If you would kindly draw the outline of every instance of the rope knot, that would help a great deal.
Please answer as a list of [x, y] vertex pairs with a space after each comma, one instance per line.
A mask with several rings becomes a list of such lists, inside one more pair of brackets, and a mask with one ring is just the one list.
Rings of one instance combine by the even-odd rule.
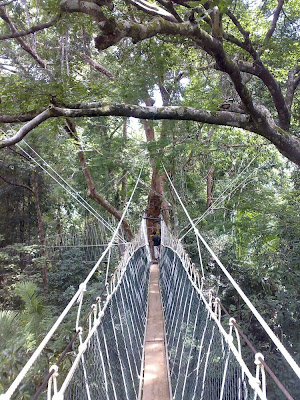
[[264, 357], [263, 354], [259, 353], [256, 353], [255, 356], [255, 362], [254, 360], [255, 365], [262, 365], [261, 359], [262, 360], [264, 361]]
[[52, 375], [52, 377], [56, 378], [59, 374], [58, 371], [58, 366], [55, 364], [54, 364], [49, 368], [49, 372], [51, 372], [53, 369], [54, 371]]
[[234, 326], [236, 323], [236, 319], [232, 317], [229, 319], [229, 326]]

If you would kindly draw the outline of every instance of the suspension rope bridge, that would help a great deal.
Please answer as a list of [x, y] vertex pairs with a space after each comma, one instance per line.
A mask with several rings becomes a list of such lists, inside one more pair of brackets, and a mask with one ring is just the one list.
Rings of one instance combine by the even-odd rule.
[[[58, 358], [56, 364], [51, 366], [40, 387], [32, 399], [37, 399], [40, 395], [49, 400], [75, 399], [100, 400], [147, 400], [144, 388], [147, 373], [147, 334], [153, 322], [157, 322], [150, 303], [148, 307], [151, 258], [146, 222], [143, 218], [139, 231], [132, 242], [124, 244], [125, 250], [116, 269], [110, 280], [106, 269], [105, 301], [103, 292], [97, 295], [93, 304], [89, 305], [89, 313], [85, 302], [88, 283], [101, 266], [105, 259], [108, 265], [112, 247], [119, 236], [120, 227], [130, 205], [139, 182], [141, 171], [134, 189], [111, 239], [99, 259], [64, 310], [10, 387], [0, 398], [6, 400], [18, 398], [18, 389], [30, 381], [30, 371], [38, 361], [50, 340], [54, 340], [56, 331], [68, 316], [74, 319], [75, 334]], [[227, 400], [267, 399], [267, 386], [265, 370], [270, 371], [261, 353], [256, 353], [252, 364], [248, 365], [244, 356], [241, 341], [245, 336], [234, 319], [230, 317], [228, 330], [224, 325], [222, 310], [227, 313], [221, 302], [206, 285], [203, 253], [207, 252], [209, 256], [220, 268], [254, 315], [296, 375], [300, 378], [300, 369], [204, 239], [190, 217], [166, 170], [165, 171], [171, 185], [194, 231], [199, 258], [197, 268], [185, 251], [181, 241], [172, 236], [164, 222], [161, 222], [162, 243], [159, 270], [159, 290], [155, 291], [161, 298], [163, 321], [163, 333], [158, 335], [166, 350], [165, 364], [169, 390], [166, 397], [157, 397], [152, 399]], [[293, 399], [281, 383], [276, 382], [287, 399]], [[159, 367], [154, 364], [151, 372], [159, 378]], [[68, 353], [68, 363], [61, 363]]]

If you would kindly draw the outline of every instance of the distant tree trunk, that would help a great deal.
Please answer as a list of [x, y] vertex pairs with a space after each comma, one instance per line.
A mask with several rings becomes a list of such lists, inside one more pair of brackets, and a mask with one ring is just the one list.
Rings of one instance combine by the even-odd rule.
[[25, 241], [25, 203], [25, 194], [23, 190], [23, 196], [22, 201], [20, 205], [19, 229], [20, 235], [20, 243], [24, 243]]
[[57, 208], [56, 223], [56, 232], [58, 233], [60, 240], [60, 245], [64, 244], [63, 243], [62, 229], [61, 218], [61, 211], [60, 207]]
[[[166, 179], [165, 175], [160, 172], [156, 165], [156, 159], [157, 153], [154, 154], [152, 151], [149, 151], [150, 162], [152, 169], [151, 186], [148, 198], [146, 213], [147, 222], [148, 236], [155, 230], [157, 231], [160, 230], [160, 215], [162, 215], [167, 225], [169, 225], [170, 221], [169, 215], [168, 204], [165, 199], [164, 194], [164, 184]], [[146, 139], [148, 143], [155, 141], [155, 133], [153, 127], [148, 120], [143, 120]], [[145, 100], [146, 106], [152, 106], [154, 103], [154, 99], [149, 98]], [[162, 132], [161, 136], [165, 135], [162, 128]]]
[[213, 166], [209, 169], [207, 177], [207, 196], [206, 207], [207, 209], [212, 205], [213, 199], [214, 179], [214, 168]]
[[[122, 171], [121, 190], [121, 196], [124, 206], [127, 201], [127, 192], [128, 190], [126, 170], [125, 167]], [[126, 148], [127, 136], [127, 118], [124, 118], [123, 123], [123, 135], [124, 145], [124, 149]]]
[[[81, 146], [80, 141], [77, 134], [75, 125], [71, 119], [67, 118], [66, 121], [66, 129], [69, 135], [74, 139], [75, 139], [78, 147], [78, 156], [88, 189], [88, 197], [94, 200], [99, 204], [111, 214], [118, 220], [121, 221], [122, 214], [113, 206], [101, 195], [96, 191], [95, 185], [91, 174], [88, 168], [84, 152]], [[128, 240], [131, 241], [134, 236], [128, 223], [126, 219], [123, 219], [122, 224], [123, 229]]]
[[35, 200], [35, 206], [38, 222], [39, 233], [41, 248], [41, 255], [43, 258], [43, 267], [42, 272], [43, 282], [43, 286], [44, 294], [46, 295], [48, 291], [47, 280], [47, 267], [45, 249], [45, 239], [43, 222], [42, 217], [39, 200], [38, 186], [37, 175], [35, 170], [32, 174], [33, 184], [33, 192]]

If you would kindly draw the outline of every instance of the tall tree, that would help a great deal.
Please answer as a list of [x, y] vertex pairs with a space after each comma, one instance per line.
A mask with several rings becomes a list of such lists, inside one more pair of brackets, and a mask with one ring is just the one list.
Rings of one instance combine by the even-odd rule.
[[[38, 53], [38, 40], [30, 47], [29, 34], [40, 32], [60, 22], [62, 12], [67, 20], [73, 22], [72, 14], [77, 13], [83, 15], [79, 22], [95, 34], [95, 47], [99, 52], [117, 45], [128, 38], [135, 44], [154, 37], [159, 41], [173, 41], [185, 51], [186, 47], [193, 46], [198, 56], [206, 55], [209, 62], [209, 67], [227, 76], [232, 87], [233, 101], [219, 104], [219, 110], [180, 106], [155, 107], [125, 104], [105, 103], [103, 101], [68, 103], [67, 98], [59, 105], [44, 109], [38, 108], [19, 113], [3, 113], [0, 119], [3, 123], [27, 122], [15, 135], [1, 142], [1, 148], [17, 142], [29, 132], [48, 118], [63, 116], [74, 117], [85, 117], [109, 115], [130, 116], [146, 119], [176, 119], [191, 120], [219, 125], [240, 127], [262, 136], [275, 145], [280, 152], [295, 163], [300, 164], [300, 144], [298, 136], [294, 133], [296, 126], [293, 117], [293, 103], [296, 89], [300, 81], [299, 66], [297, 62], [297, 35], [292, 31], [296, 26], [295, 17], [288, 21], [285, 15], [291, 13], [289, 5], [279, 0], [270, 25], [265, 21], [272, 10], [267, 2], [263, 9], [251, 8], [241, 0], [234, 6], [230, 1], [204, 2], [195, 7], [193, 2], [159, 2], [159, 6], [137, 0], [130, 0], [130, 6], [120, 2], [115, 4], [111, 1], [100, 2], [92, 0], [80, 1], [64, 0], [55, 6], [57, 17], [52, 20], [24, 29], [18, 27], [20, 20], [13, 21], [9, 14], [16, 10], [17, 4], [9, 4], [6, 8], [1, 6], [1, 16], [8, 32], [2, 35], [2, 40], [15, 40], [49, 76], [48, 64]], [[64, 46], [62, 63], [66, 68], [66, 74], [70, 76], [70, 39], [75, 30], [70, 29], [67, 36], [68, 46]], [[278, 51], [278, 42], [290, 53], [286, 60], [282, 60]], [[255, 30], [249, 21], [254, 17], [264, 27], [259, 31]], [[293, 5], [293, 11], [296, 16], [300, 13], [297, 5]], [[91, 21], [97, 22], [91, 30]], [[46, 7], [40, 13], [45, 15]], [[81, 47], [85, 47], [81, 38]]]

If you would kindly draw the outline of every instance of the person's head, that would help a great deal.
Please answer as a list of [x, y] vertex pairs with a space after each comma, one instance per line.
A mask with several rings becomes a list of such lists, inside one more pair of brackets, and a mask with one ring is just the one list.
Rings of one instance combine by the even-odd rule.
[[153, 235], [156, 235], [156, 231], [153, 231]]

